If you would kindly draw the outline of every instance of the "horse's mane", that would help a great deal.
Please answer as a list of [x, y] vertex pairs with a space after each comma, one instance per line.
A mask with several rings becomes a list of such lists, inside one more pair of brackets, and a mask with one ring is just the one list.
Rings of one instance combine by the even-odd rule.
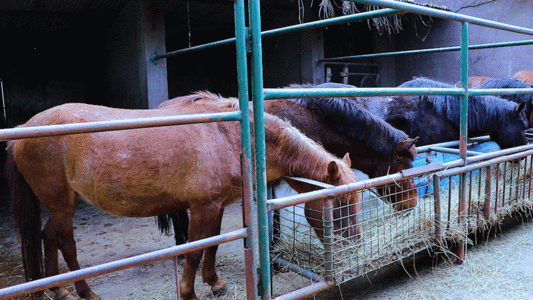
[[[501, 98], [493, 96], [468, 96], [468, 102], [469, 110], [468, 117], [470, 130], [477, 131], [483, 131], [496, 125], [495, 121], [506, 121], [502, 118], [507, 118], [509, 114], [514, 108], [516, 104]], [[438, 114], [442, 115], [449, 121], [459, 125], [460, 115], [460, 96], [456, 95], [432, 95], [430, 96], [408, 96], [402, 98], [414, 101], [426, 101], [432, 104]], [[423, 87], [446, 88], [453, 88], [453, 85], [421, 77], [418, 77], [399, 86], [400, 87]]]
[[[311, 178], [321, 181], [325, 181], [327, 173], [325, 168], [332, 161], [336, 161], [341, 168], [350, 168], [343, 161], [327, 151], [319, 144], [306, 136], [288, 122], [268, 113], [265, 113], [265, 132], [267, 142], [275, 140], [277, 142], [272, 143], [275, 147], [275, 155], [280, 161], [281, 165], [286, 166], [290, 176], [295, 176]], [[351, 173], [348, 169], [344, 169], [345, 172]]]
[[[508, 78], [499, 79], [489, 80], [482, 83], [481, 88], [491, 89], [500, 88], [532, 88], [532, 85], [526, 83], [516, 79]], [[521, 103], [526, 101], [525, 111], [528, 116], [533, 108], [533, 103], [532, 105], [533, 98], [533, 94], [517, 94], [515, 95], [501, 95], [498, 97], [517, 103]]]
[[[322, 117], [327, 119], [334, 128], [343, 133], [357, 140], [363, 141], [366, 145], [388, 157], [392, 156], [397, 145], [408, 138], [407, 134], [400, 130], [396, 129], [361, 106], [348, 98], [301, 98], [297, 99], [288, 99], [291, 101], [315, 112]], [[314, 86], [309, 84], [303, 85], [298, 85], [294, 84], [289, 87], [311, 88], [320, 86]]]
[[212, 103], [226, 103], [231, 104], [233, 108], [238, 109], [238, 102], [236, 107], [232, 104], [237, 101], [237, 100], [233, 98], [225, 98], [220, 95], [207, 91], [198, 91], [192, 94], [175, 98], [163, 102], [156, 108], [160, 109], [176, 105], [185, 105], [195, 103], [201, 100], [206, 101]]

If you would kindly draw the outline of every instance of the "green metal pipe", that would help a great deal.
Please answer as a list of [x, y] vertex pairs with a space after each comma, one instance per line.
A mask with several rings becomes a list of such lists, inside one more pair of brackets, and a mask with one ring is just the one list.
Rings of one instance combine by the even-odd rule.
[[269, 237], [267, 207], [266, 168], [265, 130], [264, 117], [263, 88], [262, 50], [260, 12], [260, 5], [259, 1], [249, 1], [249, 18], [251, 49], [251, 72], [252, 94], [254, 113], [254, 131], [256, 178], [256, 190], [258, 217], [258, 235], [260, 266], [261, 271], [260, 278], [260, 295], [263, 300], [271, 300], [271, 281], [270, 268]]
[[[392, 9], [383, 9], [374, 11], [355, 14], [311, 22], [275, 29], [265, 31], [260, 33], [262, 37], [268, 37], [280, 34], [300, 31], [312, 29], [358, 21], [392, 15], [400, 13], [399, 11]], [[235, 43], [236, 37], [227, 39], [183, 49], [178, 50], [162, 54], [155, 54], [150, 58], [153, 63], [160, 59], [175, 56], [182, 54], [206, 49]]]
[[465, 90], [465, 94], [461, 95], [460, 116], [460, 157], [464, 160], [466, 165], [467, 149], [468, 125], [468, 67], [469, 69], [468, 60], [468, 45], [469, 41], [468, 28], [468, 22], [463, 22], [461, 26], [461, 80], [462, 86]]
[[469, 96], [490, 95], [504, 95], [525, 94], [533, 94], [533, 88], [514, 88], [512, 89], [469, 89], [468, 92]]
[[467, 22], [471, 24], [518, 33], [533, 35], [533, 29], [529, 29], [517, 26], [510, 25], [498, 22], [487, 20], [466, 15], [436, 9], [393, 0], [347, 0], [356, 3], [386, 7], [403, 11], [436, 17], [462, 22]]
[[278, 99], [289, 98], [312, 97], [344, 97], [367, 96], [379, 96], [386, 95], [390, 96], [397, 95], [463, 95], [465, 92], [463, 88], [393, 88], [387, 87], [385, 88], [359, 88], [347, 89], [325, 88], [316, 88], [300, 89], [294, 88], [272, 89], [264, 89], [264, 99]]
[[265, 31], [261, 33], [263, 37], [268, 37], [279, 34], [295, 32], [303, 30], [307, 30], [311, 29], [322, 28], [326, 26], [337, 25], [352, 22], [359, 21], [393, 15], [401, 13], [397, 10], [391, 9], [381, 9], [379, 10], [371, 11], [338, 17], [322, 20], [305, 23], [271, 30]]
[[[318, 63], [322, 63], [324, 62], [331, 63], [346, 60], [356, 59], [371, 58], [394, 56], [403, 55], [434, 53], [446, 52], [461, 51], [461, 46], [451, 46], [449, 47], [444, 47], [428, 49], [424, 49], [410, 50], [390, 52], [380, 53], [366, 54], [360, 55], [339, 57], [327, 58], [317, 60]], [[533, 40], [524, 40], [522, 41], [491, 43], [474, 45], [470, 45], [469, 48], [471, 50], [484, 49], [516, 46], [531, 45], [533, 44]]]
[[246, 43], [247, 35], [245, 21], [245, 11], [244, 0], [235, 0], [234, 5], [235, 30], [236, 42], [236, 53], [238, 88], [238, 95], [241, 114], [241, 162], [243, 193], [243, 224], [247, 229], [247, 236], [244, 243], [246, 283], [247, 299], [252, 300], [258, 299], [257, 288], [258, 281], [257, 270], [258, 265], [257, 260], [258, 255], [257, 238], [257, 227], [254, 221], [256, 216], [253, 198], [253, 163], [251, 139], [250, 117], [248, 83], [247, 54]]

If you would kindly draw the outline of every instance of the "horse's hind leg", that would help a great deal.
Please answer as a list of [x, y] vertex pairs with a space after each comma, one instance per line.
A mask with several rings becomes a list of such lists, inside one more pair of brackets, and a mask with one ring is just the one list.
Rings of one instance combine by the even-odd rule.
[[[227, 292], [226, 287], [227, 287], [227, 283], [219, 278], [217, 274], [215, 265], [216, 261], [216, 253], [218, 249], [218, 245], [205, 249], [204, 260], [202, 267], [202, 277], [204, 282], [211, 286], [211, 289], [214, 295], [219, 296], [223, 295]], [[224, 208], [222, 208], [214, 221], [213, 219], [213, 225], [210, 229], [212, 230], [211, 235], [214, 236], [220, 234], [222, 217], [223, 217]]]
[[[220, 233], [216, 229], [220, 230], [221, 214], [219, 205], [213, 203], [199, 207], [191, 208], [190, 224], [189, 229], [189, 242], [191, 242], [213, 236]], [[197, 299], [194, 289], [194, 283], [199, 265], [204, 252], [204, 250], [199, 250], [186, 254], [186, 261], [183, 272], [182, 278], [180, 282], [180, 293], [181, 299], [186, 300]], [[214, 268], [214, 263], [211, 263], [211, 259], [208, 259], [207, 264]], [[206, 267], [204, 264], [203, 271]]]
[[[80, 268], [76, 255], [76, 247], [73, 232], [73, 213], [67, 215], [63, 213], [59, 214], [55, 214], [51, 212], [51, 216], [43, 230], [43, 238], [45, 257], [45, 272], [46, 276], [51, 276], [59, 274], [58, 261], [58, 249], [62, 252], [64, 258], [71, 272]], [[85, 280], [75, 282], [77, 293], [81, 298], [93, 300], [100, 298], [93, 293]], [[63, 287], [52, 288], [56, 296], [55, 299], [66, 299], [70, 293]]]

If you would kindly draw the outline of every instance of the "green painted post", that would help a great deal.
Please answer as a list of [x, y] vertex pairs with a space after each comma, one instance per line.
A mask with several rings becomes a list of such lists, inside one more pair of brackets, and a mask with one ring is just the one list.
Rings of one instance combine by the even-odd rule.
[[258, 299], [257, 288], [258, 281], [257, 274], [257, 267], [258, 265], [256, 257], [257, 247], [257, 228], [254, 221], [255, 212], [253, 198], [253, 159], [252, 154], [249, 101], [248, 84], [247, 53], [246, 45], [247, 35], [245, 24], [245, 11], [244, 0], [235, 0], [234, 4], [236, 47], [236, 54], [238, 85], [238, 94], [241, 113], [241, 164], [243, 192], [243, 222], [248, 231], [247, 237], [244, 241], [245, 267], [247, 299], [250, 300]]
[[468, 22], [462, 22], [461, 25], [461, 82], [462, 86], [465, 90], [465, 94], [461, 96], [460, 119], [460, 156], [464, 161], [465, 166], [466, 164], [466, 157], [467, 143], [466, 145], [468, 130], [468, 45], [469, 41], [468, 28]]
[[254, 132], [256, 175], [256, 191], [257, 203], [259, 248], [260, 266], [260, 295], [263, 299], [267, 300], [271, 299], [271, 286], [268, 225], [267, 208], [266, 171], [265, 132], [264, 117], [262, 59], [261, 33], [260, 12], [260, 5], [259, 0], [249, 1], [249, 18], [251, 46], [251, 71], [252, 93], [254, 112]]

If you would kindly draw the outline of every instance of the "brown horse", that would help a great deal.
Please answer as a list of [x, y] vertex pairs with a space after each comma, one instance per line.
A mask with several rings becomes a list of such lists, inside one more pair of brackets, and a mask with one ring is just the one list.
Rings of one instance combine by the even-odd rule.
[[[478, 76], [468, 77], [468, 88], [481, 88], [482, 84], [486, 81], [495, 79], [491, 77], [488, 77]], [[462, 83], [460, 81], [455, 84], [455, 87], [462, 87]]]
[[[28, 281], [41, 278], [42, 257], [41, 238], [44, 243], [45, 277], [58, 274], [58, 250], [61, 251], [70, 270], [79, 269], [73, 232], [73, 218], [77, 204], [82, 198], [110, 214], [129, 217], [157, 216], [190, 209], [189, 241], [194, 241], [219, 234], [224, 207], [240, 198], [241, 177], [240, 156], [240, 127], [238, 122], [224, 122], [81, 134], [9, 141], [7, 172], [12, 192], [12, 203], [16, 227], [21, 237], [24, 267]], [[277, 117], [265, 113], [267, 168], [267, 181], [272, 182], [283, 176], [299, 176], [335, 185], [352, 183], [358, 181], [349, 166], [348, 156], [341, 160], [326, 152], [323, 148]], [[164, 108], [149, 110], [129, 110], [82, 104], [64, 104], [38, 114], [21, 127], [133, 118], [166, 116], [197, 113], [234, 111], [239, 108], [236, 99], [227, 99], [205, 92], [201, 92], [182, 99]], [[357, 215], [359, 211], [359, 194], [353, 193], [330, 201], [343, 207], [337, 214], [340, 219], [334, 223], [334, 232], [357, 242], [361, 233]], [[197, 270], [204, 250], [187, 253], [180, 288], [181, 299], [196, 299], [194, 284]], [[226, 283], [218, 277], [215, 268], [216, 246], [206, 249], [202, 272], [203, 281], [209, 284], [214, 293], [225, 292]], [[84, 281], [74, 283], [79, 296], [86, 299], [100, 299]], [[50, 217], [41, 233], [40, 203], [48, 210]], [[325, 202], [321, 200], [305, 204], [310, 208], [321, 212]], [[299, 192], [310, 191], [311, 187], [293, 182], [292, 187]], [[322, 222], [310, 220], [318, 235], [322, 237]], [[64, 287], [57, 287], [52, 289], [59, 298], [69, 293]], [[317, 213], [316, 219], [321, 220], [321, 213]]]
[[[394, 128], [359, 105], [346, 99], [336, 98], [303, 98], [291, 100], [283, 99], [265, 101], [265, 112], [276, 115], [283, 119], [287, 120], [307, 136], [324, 146], [326, 150], [336, 155], [349, 152], [352, 163], [352, 167], [365, 173], [371, 178], [383, 176], [403, 171], [412, 167], [412, 163], [417, 154], [415, 143], [417, 139], [410, 138], [403, 132]], [[398, 211], [415, 207], [417, 203], [417, 191], [412, 179], [377, 190], [389, 202], [393, 203]], [[303, 87], [313, 87], [307, 85]]]
[[512, 78], [515, 79], [519, 80], [525, 83], [533, 85], [533, 71], [520, 71], [515, 74], [514, 74]]

